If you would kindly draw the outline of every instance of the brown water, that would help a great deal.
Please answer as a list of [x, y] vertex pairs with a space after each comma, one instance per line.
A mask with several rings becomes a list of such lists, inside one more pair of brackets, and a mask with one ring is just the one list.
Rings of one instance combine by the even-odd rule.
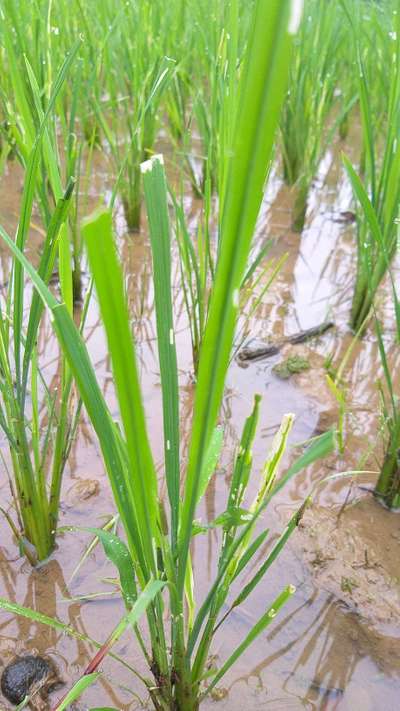
[[[383, 510], [360, 485], [369, 485], [374, 477], [363, 476], [351, 483], [342, 479], [319, 488], [312, 511], [262, 584], [215, 639], [214, 651], [223, 661], [285, 584], [294, 583], [298, 591], [270, 629], [259, 638], [222, 682], [229, 693], [219, 701], [208, 701], [204, 708], [236, 711], [313, 709], [347, 711], [355, 709], [394, 711], [400, 707], [400, 570], [399, 561], [400, 517]], [[249, 324], [249, 339], [279, 338], [333, 317], [337, 327], [317, 341], [295, 350], [308, 356], [315, 367], [309, 374], [282, 382], [271, 371], [279, 356], [241, 368], [233, 362], [223, 403], [226, 444], [224, 457], [199, 514], [208, 521], [224, 510], [234, 448], [256, 391], [263, 395], [260, 425], [254, 452], [254, 489], [269, 443], [284, 413], [293, 412], [296, 416], [290, 444], [300, 443], [332, 422], [336, 412], [324, 382], [323, 360], [330, 354], [338, 365], [352, 340], [347, 328], [354, 269], [354, 228], [336, 221], [341, 211], [349, 208], [351, 196], [335, 155], [327, 154], [312, 192], [307, 226], [301, 236], [290, 232], [291, 193], [275, 178], [270, 182], [257, 229], [258, 243], [271, 236], [276, 240], [271, 253], [275, 258], [288, 251], [289, 258]], [[71, 576], [90, 538], [84, 533], [66, 534], [59, 537], [59, 547], [49, 562], [35, 571], [19, 556], [5, 521], [0, 518], [0, 595], [73, 625], [78, 631], [103, 642], [123, 612], [123, 606], [106, 579], [115, 573], [97, 547], [71, 581]], [[305, 470], [275, 500], [267, 515], [272, 531], [278, 531], [303, 500], [314, 482], [326, 475], [356, 467], [375, 442], [379, 415], [376, 380], [380, 372], [378, 347], [371, 332], [351, 352], [345, 374], [349, 390], [346, 454]], [[151, 441], [158, 464], [162, 458], [162, 433], [159, 374], [156, 353], [154, 308], [149, 245], [145, 235], [125, 235], [122, 215], [117, 217], [119, 243], [125, 270]], [[113, 502], [96, 441], [87, 422], [82, 422], [65, 477], [60, 525], [101, 525], [114, 513]], [[90, 645], [35, 623], [0, 611], [0, 669], [16, 654], [34, 650], [52, 656], [68, 683], [78, 678], [94, 653]], [[125, 711], [144, 708], [146, 702], [131, 673], [116, 662], [107, 660], [101, 682], [86, 692], [81, 708], [110, 705]], [[182, 430], [186, 433], [193, 395], [190, 343], [175, 254], [174, 269], [176, 325], [181, 387]], [[96, 303], [92, 301], [86, 331], [87, 342], [102, 387], [113, 412], [117, 415], [109, 361]], [[21, 187], [21, 172], [11, 163], [0, 184], [0, 222], [11, 231], [16, 227]], [[196, 595], [200, 601], [212, 579], [215, 567], [216, 533], [196, 538], [193, 557], [198, 576]], [[57, 370], [57, 348], [48, 324], [41, 333], [41, 348], [49, 378]], [[99, 157], [91, 181], [90, 204], [109, 189], [106, 170]], [[143, 669], [142, 658], [127, 634], [114, 650], [139, 669]], [[11, 510], [4, 471], [0, 479], [0, 504]], [[1, 284], [9, 277], [9, 257], [0, 247]], [[390, 344], [392, 339], [389, 302], [381, 305]], [[393, 372], [400, 373], [400, 354], [389, 344]], [[188, 191], [186, 206], [195, 224], [198, 206]], [[33, 229], [30, 244], [33, 259], [42, 235]], [[377, 468], [374, 456], [367, 457], [362, 468]], [[7, 460], [6, 442], [1, 436], [2, 451]]]

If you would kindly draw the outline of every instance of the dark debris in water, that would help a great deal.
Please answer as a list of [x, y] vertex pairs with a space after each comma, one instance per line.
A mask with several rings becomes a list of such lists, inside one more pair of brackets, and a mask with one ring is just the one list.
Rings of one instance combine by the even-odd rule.
[[40, 656], [32, 655], [25, 655], [27, 656], [17, 657], [9, 664], [4, 668], [1, 678], [1, 690], [4, 697], [13, 704], [21, 704], [27, 696], [34, 696], [30, 702], [30, 708], [34, 711], [46, 711], [48, 707], [46, 701], [49, 692], [62, 683], [55, 667], [51, 661]]

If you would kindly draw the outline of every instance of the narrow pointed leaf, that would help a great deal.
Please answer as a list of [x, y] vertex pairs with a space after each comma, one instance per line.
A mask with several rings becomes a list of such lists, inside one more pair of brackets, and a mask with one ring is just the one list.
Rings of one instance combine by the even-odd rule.
[[149, 226], [152, 252], [156, 312], [157, 336], [162, 391], [165, 471], [170, 504], [173, 546], [176, 547], [179, 521], [180, 491], [180, 466], [179, 457], [180, 445], [178, 375], [172, 303], [170, 230], [167, 200], [167, 189], [162, 156], [156, 156], [141, 165]]
[[82, 230], [86, 245], [108, 343], [112, 364], [114, 379], [126, 441], [127, 452], [129, 461], [129, 479], [126, 483], [130, 497], [135, 503], [140, 534], [148, 563], [155, 575], [156, 569], [153, 544], [156, 526], [157, 484], [154, 464], [148, 438], [136, 360], [136, 355], [131, 330], [122, 274], [116, 251], [113, 233], [111, 213], [107, 210], [100, 210], [85, 220]]
[[256, 0], [246, 59], [242, 71], [232, 151], [226, 175], [222, 218], [220, 224], [220, 250], [206, 328], [201, 349], [185, 493], [183, 505], [180, 544], [179, 587], [183, 590], [192, 525], [198, 494], [199, 483], [205, 457], [220, 405], [233, 341], [239, 298], [239, 290], [244, 276], [255, 225], [262, 199], [264, 184], [270, 162], [279, 113], [287, 83], [292, 36], [296, 31], [301, 15], [301, 3], [272, 0]]
[[288, 586], [275, 600], [273, 604], [254, 626], [250, 632], [217, 673], [208, 687], [204, 695], [207, 695], [216, 685], [244, 652], [253, 642], [271, 623], [274, 619], [276, 615], [280, 610], [292, 596], [295, 591], [294, 586]]
[[65, 711], [70, 704], [80, 698], [82, 694], [87, 688], [95, 683], [101, 674], [100, 672], [96, 672], [91, 674], [86, 675], [77, 681], [61, 702], [54, 707], [52, 711]]

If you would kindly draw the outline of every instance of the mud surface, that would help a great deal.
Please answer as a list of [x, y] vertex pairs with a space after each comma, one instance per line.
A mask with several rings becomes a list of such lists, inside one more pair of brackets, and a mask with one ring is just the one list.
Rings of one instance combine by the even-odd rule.
[[[295, 711], [299, 709], [350, 711], [394, 711], [399, 708], [400, 680], [399, 577], [400, 517], [383, 510], [368, 492], [375, 475], [361, 475], [352, 479], [338, 479], [318, 488], [300, 530], [248, 603], [233, 616], [215, 640], [214, 651], [221, 661], [244, 636], [279, 590], [289, 582], [297, 586], [297, 593], [274, 624], [242, 658], [225, 679], [220, 701], [205, 702], [204, 708], [225, 711]], [[284, 412], [293, 412], [297, 416], [290, 443], [294, 446], [334, 423], [338, 408], [325, 383], [327, 359], [337, 365], [348, 351], [344, 379], [347, 387], [346, 452], [302, 472], [279, 494], [266, 514], [274, 537], [317, 482], [331, 474], [352, 469], [377, 470], [382, 448], [378, 435], [379, 414], [376, 381], [381, 372], [378, 349], [372, 331], [348, 353], [352, 341], [347, 325], [354, 271], [354, 224], [338, 218], [351, 207], [351, 196], [334, 153], [326, 155], [311, 195], [307, 226], [301, 236], [290, 231], [291, 193], [276, 179], [271, 181], [257, 228], [259, 245], [268, 237], [275, 239], [270, 256], [277, 258], [288, 252], [287, 262], [244, 331], [250, 339], [278, 339], [333, 318], [336, 327], [322, 337], [301, 346], [291, 346], [266, 361], [252, 363], [245, 370], [233, 362], [224, 399], [222, 417], [226, 438], [225, 455], [199, 515], [209, 521], [224, 509], [234, 447], [256, 391], [263, 395], [260, 425], [254, 453], [254, 483], [268, 451], [268, 446]], [[98, 547], [92, 551], [77, 572], [76, 568], [91, 539], [85, 533], [63, 533], [59, 538], [59, 547], [51, 560], [35, 571], [20, 557], [4, 520], [0, 518], [0, 595], [70, 624], [82, 634], [103, 642], [124, 610], [111, 579], [115, 573]], [[162, 457], [160, 387], [156, 353], [154, 307], [149, 246], [146, 235], [126, 235], [122, 213], [117, 220], [120, 248], [124, 264], [150, 435], [158, 463]], [[102, 465], [98, 446], [88, 423], [82, 423], [64, 479], [60, 526], [100, 525], [114, 515], [112, 496]], [[40, 653], [52, 658], [65, 681], [75, 680], [94, 654], [90, 643], [0, 611], [0, 671], [18, 653]], [[123, 711], [147, 708], [130, 670], [110, 659], [105, 663], [102, 681], [85, 693], [82, 708], [111, 705]], [[176, 325], [182, 399], [181, 408], [184, 442], [193, 396], [189, 335], [175, 258], [174, 272]], [[85, 336], [106, 398], [117, 415], [109, 361], [95, 301], [92, 301]], [[16, 226], [21, 190], [21, 174], [16, 164], [10, 164], [0, 183], [0, 221], [11, 233]], [[195, 540], [193, 559], [201, 574], [196, 595], [200, 601], [213, 577], [217, 535], [212, 532]], [[291, 354], [309, 359], [311, 369], [281, 381], [271, 368]], [[44, 324], [40, 346], [49, 378], [56, 376], [58, 351], [49, 324]], [[88, 204], [96, 203], [99, 195], [108, 194], [107, 168], [100, 156], [92, 173]], [[400, 351], [394, 347], [389, 302], [380, 305], [386, 328], [393, 372], [400, 374]], [[143, 671], [140, 653], [127, 634], [114, 650], [132, 665]], [[0, 475], [0, 502], [12, 515], [5, 472]], [[0, 245], [0, 284], [9, 278], [9, 257]], [[33, 260], [42, 238], [39, 228], [32, 230], [29, 244]], [[194, 226], [199, 207], [188, 192], [186, 207]], [[8, 462], [6, 441], [0, 436], [1, 451]], [[289, 451], [285, 465], [296, 455], [295, 447]], [[0, 700], [0, 710], [8, 706]]]
[[[350, 493], [351, 498], [345, 506], [333, 510], [313, 505], [306, 513], [301, 522], [299, 534], [295, 542], [302, 547], [303, 557], [315, 572], [315, 579], [319, 586], [339, 599], [354, 613], [378, 632], [400, 636], [400, 574], [398, 548], [400, 540], [400, 518], [397, 514], [388, 512], [374, 502], [373, 497], [360, 497], [358, 486], [354, 485], [355, 492]], [[393, 666], [400, 670], [400, 658], [392, 657]]]

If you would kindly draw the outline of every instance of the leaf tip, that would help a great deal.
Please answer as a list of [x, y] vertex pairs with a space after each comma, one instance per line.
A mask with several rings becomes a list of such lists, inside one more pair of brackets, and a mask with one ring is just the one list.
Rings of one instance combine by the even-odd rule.
[[162, 154], [156, 154], [149, 159], [149, 160], [142, 162], [140, 166], [141, 172], [143, 174], [149, 172], [151, 172], [156, 163], [159, 163], [162, 167], [164, 164], [164, 159]]

